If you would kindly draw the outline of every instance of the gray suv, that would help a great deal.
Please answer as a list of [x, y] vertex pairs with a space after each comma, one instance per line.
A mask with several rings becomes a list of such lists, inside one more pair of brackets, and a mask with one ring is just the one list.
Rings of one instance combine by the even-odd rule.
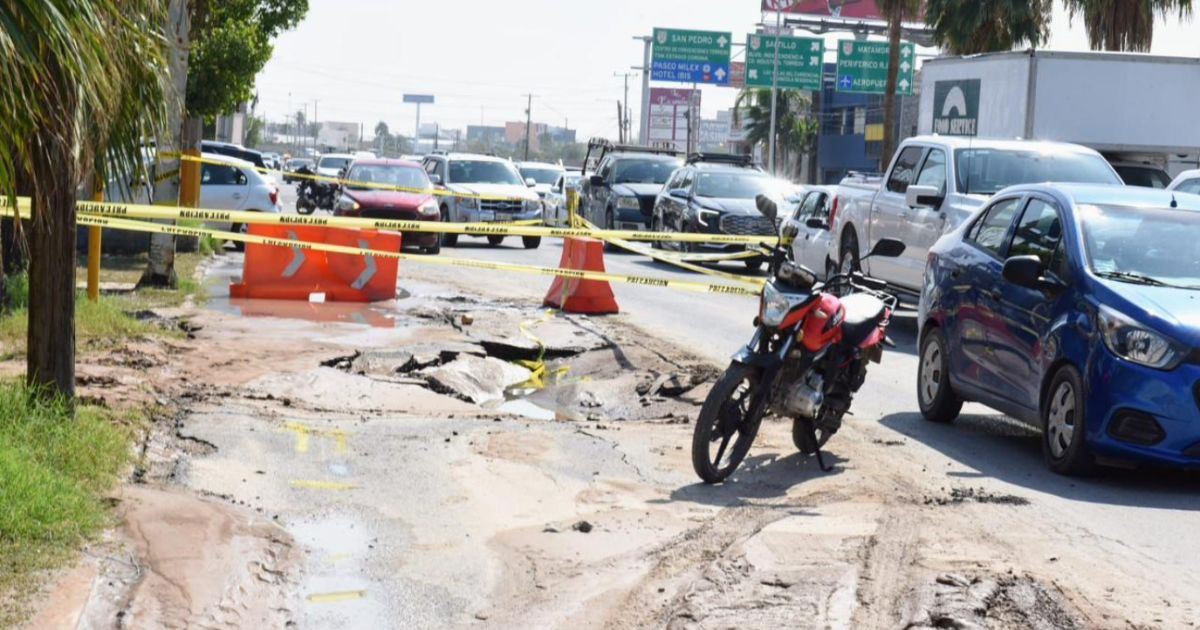
[[[422, 164], [435, 187], [453, 194], [438, 196], [442, 222], [483, 223], [542, 219], [541, 201], [536, 191], [523, 180], [514, 164], [508, 160], [486, 155], [458, 153], [430, 154], [424, 158]], [[540, 237], [525, 237], [521, 239], [525, 248], [532, 249], [540, 246]], [[458, 234], [444, 234], [442, 244], [449, 247], [457, 245]], [[505, 237], [501, 235], [487, 235], [487, 241], [493, 246], [501, 243]]]

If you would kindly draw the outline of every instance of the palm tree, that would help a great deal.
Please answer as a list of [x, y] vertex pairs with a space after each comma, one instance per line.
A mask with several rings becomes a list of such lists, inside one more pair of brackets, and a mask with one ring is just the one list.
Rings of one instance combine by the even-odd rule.
[[[782, 164], [788, 164], [790, 154], [807, 146], [812, 142], [798, 142], [794, 137], [798, 130], [797, 120], [806, 119], [811, 100], [805, 92], [797, 90], [777, 90], [776, 111], [776, 147]], [[771, 88], [746, 88], [737, 97], [734, 108], [734, 125], [740, 125], [742, 120], [746, 120], [747, 141], [751, 146], [770, 141]]]
[[888, 164], [896, 146], [896, 93], [902, 25], [903, 19], [916, 15], [920, 8], [921, 0], [878, 0], [877, 5], [888, 22], [889, 61], [884, 100], [884, 132], [882, 158], [883, 169]]
[[167, 17], [163, 0], [8, 0], [0, 3], [0, 86], [0, 139], [0, 193], [12, 199], [18, 189], [29, 191], [34, 201], [30, 236], [27, 380], [46, 393], [74, 394], [74, 306], [75, 298], [76, 199], [78, 186], [95, 178], [102, 180], [143, 170], [142, 147], [146, 138], [154, 138], [166, 118], [166, 40], [161, 34]]
[[1190, 17], [1192, 5], [1191, 0], [1064, 0], [1064, 4], [1069, 11], [1072, 20], [1078, 15], [1082, 15], [1087, 32], [1090, 47], [1094, 50], [1146, 52], [1150, 49], [1153, 37], [1154, 20], [1160, 16], [1164, 18], [1175, 13], [1181, 18]]
[[967, 55], [1010, 50], [1026, 44], [1036, 48], [1048, 40], [1053, 0], [997, 0], [986, 2], [974, 0], [928, 0], [925, 7], [925, 22], [934, 32], [934, 39], [942, 48], [955, 55]]

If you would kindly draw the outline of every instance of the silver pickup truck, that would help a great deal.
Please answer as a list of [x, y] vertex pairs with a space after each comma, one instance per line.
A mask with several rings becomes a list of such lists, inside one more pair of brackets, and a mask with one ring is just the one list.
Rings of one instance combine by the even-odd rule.
[[[838, 188], [836, 203], [828, 225], [832, 233], [830, 259], [841, 270], [860, 269], [872, 277], [887, 281], [906, 301], [916, 302], [929, 250], [940, 237], [960, 225], [998, 191], [1015, 184], [1047, 182], [1098, 183], [1123, 184], [1119, 176], [1098, 152], [1082, 146], [1052, 142], [984, 139], [944, 136], [920, 136], [906, 139], [897, 150], [887, 173], [881, 177], [850, 176]], [[906, 248], [902, 257], [861, 259], [881, 237], [904, 241]]]

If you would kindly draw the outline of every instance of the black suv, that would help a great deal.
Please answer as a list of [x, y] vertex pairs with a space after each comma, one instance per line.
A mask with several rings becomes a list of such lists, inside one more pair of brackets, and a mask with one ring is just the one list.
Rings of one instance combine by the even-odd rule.
[[[580, 194], [580, 211], [583, 217], [600, 227], [609, 229], [642, 230], [648, 228], [656, 197], [671, 174], [682, 165], [683, 161], [673, 149], [660, 149], [638, 146], [613, 144], [601, 139], [594, 139], [589, 142]], [[589, 176], [586, 165], [594, 159], [596, 166]]]
[[214, 153], [233, 157], [247, 161], [260, 169], [260, 173], [268, 168], [261, 152], [245, 148], [240, 146], [227, 143], [207, 140], [202, 140], [201, 147], [203, 152]]
[[[776, 197], [781, 194], [783, 183], [767, 174], [748, 156], [713, 154], [692, 154], [685, 165], [673, 173], [657, 197], [653, 210], [651, 229], [655, 231], [770, 236], [777, 234], [775, 224], [756, 209], [755, 198], [759, 193]], [[734, 252], [744, 250], [742, 245], [663, 243], [662, 246], [689, 251]], [[752, 258], [745, 261], [748, 268], [755, 269], [761, 266], [762, 259]]]

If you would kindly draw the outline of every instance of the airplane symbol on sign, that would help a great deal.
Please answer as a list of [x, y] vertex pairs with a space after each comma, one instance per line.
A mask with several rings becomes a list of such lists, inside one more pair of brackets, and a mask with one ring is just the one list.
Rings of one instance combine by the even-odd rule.
[[844, 75], [839, 81], [839, 86], [844, 89], [848, 89], [853, 87], [853, 78], [849, 75]]

